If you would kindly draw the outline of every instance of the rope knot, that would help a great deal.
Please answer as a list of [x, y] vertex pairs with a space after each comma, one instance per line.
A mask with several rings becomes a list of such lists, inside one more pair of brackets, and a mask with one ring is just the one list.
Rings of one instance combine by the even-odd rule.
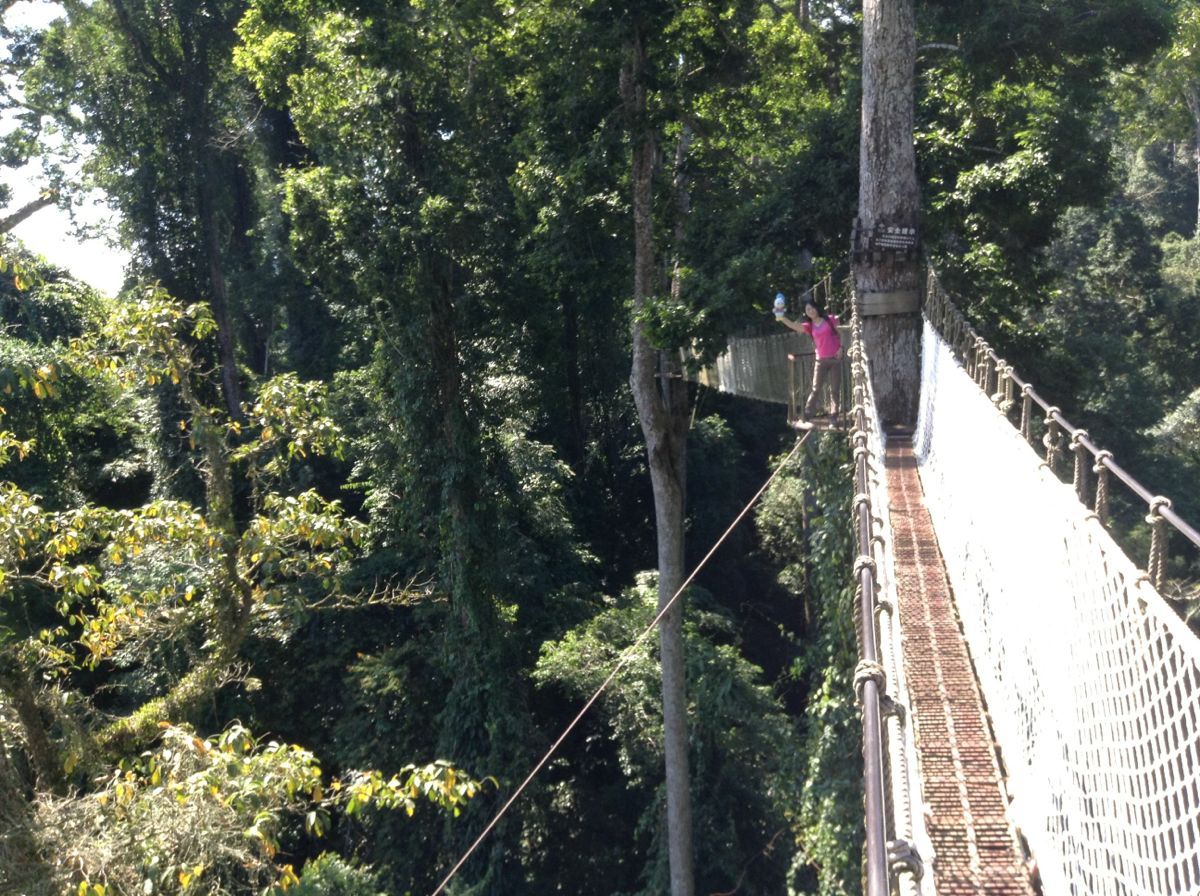
[[1163, 496], [1156, 496], [1149, 502], [1149, 515], [1146, 521], [1152, 523], [1159, 517], [1163, 508], [1171, 509], [1172, 505], [1172, 501], [1168, 498]]
[[867, 683], [872, 681], [876, 683], [878, 692], [882, 693], [886, 687], [886, 671], [880, 663], [874, 661], [862, 660], [857, 665], [854, 676], [854, 688], [860, 703], [863, 699], [863, 688]]
[[1149, 503], [1149, 513], [1145, 519], [1151, 526], [1151, 544], [1147, 571], [1152, 586], [1157, 590], [1162, 587], [1167, 567], [1167, 546], [1168, 542], [1167, 521], [1162, 515], [1162, 509], [1171, 507], [1171, 500], [1162, 496], [1154, 496]]
[[873, 576], [876, 574], [876, 565], [875, 561], [872, 557], [865, 555], [859, 555], [856, 559], [854, 565], [854, 573], [855, 579], [859, 577], [864, 569], [870, 570]]
[[1078, 429], [1072, 434], [1071, 441], [1072, 447], [1077, 450], [1082, 447], [1082, 440], [1088, 438], [1088, 432], [1084, 429]]
[[1106, 449], [1098, 451], [1095, 457], [1095, 462], [1093, 468], [1093, 472], [1099, 473], [1106, 469], [1105, 462], [1111, 460], [1113, 456], [1112, 452]]
[[893, 874], [908, 873], [916, 880], [921, 880], [924, 875], [924, 864], [918, 851], [911, 843], [903, 839], [888, 841], [886, 845], [889, 868]]

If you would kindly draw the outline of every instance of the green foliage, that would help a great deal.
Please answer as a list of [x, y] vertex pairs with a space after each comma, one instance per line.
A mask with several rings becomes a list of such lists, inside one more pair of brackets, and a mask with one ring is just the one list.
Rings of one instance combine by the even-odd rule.
[[854, 629], [854, 590], [848, 571], [855, 553], [849, 514], [852, 480], [846, 443], [835, 436], [823, 435], [804, 453], [802, 461], [775, 481], [755, 515], [765, 548], [785, 564], [780, 578], [793, 593], [812, 595], [814, 621], [793, 668], [793, 675], [804, 684], [807, 695], [804, 715], [802, 791], [794, 823], [798, 848], [790, 878], [790, 893], [851, 894], [860, 892], [862, 828], [859, 712], [851, 685], [858, 652]]
[[1169, 36], [1170, 9], [1160, 0], [1117, 0], [1097, 5], [1076, 3], [994, 4], [978, 8], [959, 4], [927, 3], [919, 28], [931, 45], [919, 61], [918, 157], [928, 202], [926, 238], [948, 276], [962, 273], [987, 300], [978, 302], [978, 312], [990, 332], [1015, 323], [1041, 283], [1033, 258], [1052, 239], [1057, 219], [1067, 207], [1101, 202], [1111, 180], [1111, 144], [1105, 122], [1110, 74], [1148, 59]]
[[[124, 510], [84, 502], [62, 509], [48, 508], [12, 481], [0, 487], [0, 723], [4, 742], [15, 736], [28, 752], [36, 810], [26, 821], [3, 834], [0, 850], [22, 868], [40, 854], [54, 857], [43, 886], [92, 894], [261, 892], [297, 879], [278, 854], [297, 818], [311, 837], [327, 831], [334, 810], [353, 817], [368, 809], [415, 811], [419, 802], [432, 802], [455, 816], [484, 786], [446, 762], [407, 766], [392, 777], [368, 769], [325, 782], [313, 754], [295, 745], [258, 742], [238, 724], [207, 740], [174, 722], [192, 717], [231, 679], [250, 634], [281, 640], [322, 602], [332, 606], [345, 599], [339, 581], [362, 541], [365, 527], [312, 489], [291, 495], [271, 489], [294, 457], [337, 450], [339, 431], [324, 416], [323, 390], [288, 376], [268, 381], [244, 424], [227, 420], [202, 400], [209, 372], [200, 358], [215, 326], [203, 305], [182, 308], [156, 287], [114, 308], [112, 316], [97, 332], [86, 331], [61, 353], [62, 365], [84, 386], [98, 385], [114, 394], [148, 388], [178, 388], [203, 459], [208, 500], [204, 506], [162, 499]], [[11, 392], [54, 402], [66, 377], [55, 364], [15, 367]], [[111, 708], [125, 713], [110, 723], [89, 708], [112, 681], [140, 677]], [[233, 462], [258, 471], [244, 520], [233, 509]], [[6, 461], [29, 453], [33, 446], [5, 430], [0, 445]], [[50, 682], [54, 708], [8, 715], [7, 706], [37, 706], [41, 681]], [[51, 792], [69, 778], [81, 789], [64, 800]], [[249, 452], [232, 447], [242, 434], [254, 435]]]
[[1197, 191], [1194, 162], [1184, 144], [1172, 142], [1132, 145], [1122, 142], [1118, 147], [1126, 171], [1125, 194], [1138, 209], [1151, 233], [1164, 240], [1164, 253], [1167, 240], [1184, 238], [1194, 233], [1197, 217]]
[[[328, 414], [324, 383], [300, 381], [294, 374], [284, 373], [265, 382], [257, 388], [255, 404], [245, 410], [248, 423], [259, 430], [259, 439], [238, 448], [231, 457], [236, 461], [249, 460], [254, 470], [252, 475], [267, 475], [277, 478], [285, 471], [287, 463], [297, 457], [305, 458], [310, 454], [324, 454], [339, 458], [344, 455], [340, 429]], [[240, 432], [241, 424], [234, 431]]]
[[[630, 127], [652, 127], [661, 153], [654, 177], [655, 283], [638, 321], [659, 345], [709, 357], [762, 312], [776, 288], [793, 295], [841, 265], [856, 198], [858, 86], [855, 4], [810, 2], [807, 22], [786, 5], [734, 2], [620, 4], [559, 0], [520, 5], [267, 0], [195, 3], [74, 3], [46, 34], [18, 36], [12, 62], [43, 121], [95, 146], [86, 174], [121, 211], [137, 274], [162, 282], [107, 305], [20, 257], [23, 291], [0, 282], [0, 451], [10, 483], [0, 488], [0, 741], [0, 811], [22, 820], [7, 842], [18, 856], [39, 855], [31, 815], [76, 786], [83, 802], [116, 788], [114, 763], [127, 759], [141, 821], [120, 820], [130, 844], [159, 812], [168, 831], [185, 827], [146, 763], [201, 762], [197, 747], [164, 759], [158, 721], [225, 730], [231, 717], [321, 748], [332, 768], [405, 767], [411, 756], [443, 756], [509, 783], [648, 618], [654, 543], [645, 451], [629, 394]], [[970, 3], [920, 4], [918, 141], [926, 243], [998, 345], [1097, 438], [1183, 495], [1193, 494], [1198, 285], [1192, 158], [1195, 5], [1143, 0]], [[858, 786], [844, 446], [818, 434], [798, 473], [778, 482], [758, 512], [759, 536], [803, 622], [754, 642], [745, 556], [755, 537], [741, 532], [691, 602], [687, 624], [702, 886], [714, 891], [848, 893], [857, 889]], [[659, 893], [663, 888], [660, 717], [654, 651], [648, 646], [538, 785], [530, 806], [503, 826], [461, 886], [479, 892]], [[310, 892], [371, 894], [424, 887], [480, 828], [492, 806], [439, 765], [353, 778], [363, 795], [406, 811], [432, 795], [459, 823], [407, 823], [339, 796], [336, 850], [371, 861], [371, 872], [316, 853], [301, 821], [316, 804], [273, 803], [260, 832], [295, 855], [295, 871], [232, 823], [213, 838], [251, 857], [236, 885]], [[754, 445], [732, 415], [697, 414], [690, 445], [690, 549], [706, 548], [750, 483], [773, 432]], [[646, 120], [624, 120], [618, 95], [635, 28], [647, 40]], [[163, 848], [154, 887], [215, 887], [217, 865]], [[256, 743], [217, 786], [221, 794], [243, 793], [272, 762], [307, 761]], [[27, 115], [0, 161], [26, 154], [43, 125]], [[13, 707], [27, 696], [39, 710], [21, 721]], [[796, 735], [779, 699], [806, 718]], [[235, 385], [247, 393], [242, 406], [219, 398]]]
[[349, 863], [334, 853], [323, 853], [304, 866], [298, 883], [292, 884], [281, 891], [293, 896], [386, 896], [379, 888], [376, 874]]
[[67, 341], [98, 325], [107, 313], [103, 299], [94, 290], [77, 281], [53, 277], [53, 272], [42, 267], [39, 277], [43, 281], [35, 287], [27, 289], [0, 288], [0, 317], [7, 336], [29, 343], [44, 344]]
[[1200, 97], [1197, 93], [1196, 78], [1200, 61], [1196, 56], [1197, 38], [1200, 34], [1200, 14], [1193, 3], [1174, 3], [1172, 29], [1169, 41], [1160, 44], [1145, 71], [1126, 71], [1118, 75], [1116, 96], [1124, 138], [1133, 146], [1144, 146], [1151, 149], [1177, 142], [1187, 145], [1193, 143], [1195, 136], [1195, 117], [1200, 108], [1196, 104]]
[[1190, 394], [1156, 426], [1151, 430], [1151, 435], [1163, 441], [1168, 449], [1177, 454], [1197, 472], [1200, 473], [1200, 387]]
[[692, 207], [680, 252], [683, 260], [683, 294], [699, 305], [694, 325], [701, 340], [693, 347], [703, 354], [719, 351], [727, 334], [759, 315], [775, 288], [797, 295], [824, 272], [839, 266], [856, 197], [857, 98], [842, 86], [842, 59], [836, 31], [823, 32], [804, 27], [794, 16], [777, 15], [763, 5], [755, 15], [737, 19], [736, 39], [724, 21], [716, 30], [738, 44], [742, 72], [685, 84], [686, 105], [683, 118], [695, 136], [686, 168], [693, 181]]
[[[121, 306], [99, 337], [108, 341], [78, 340], [76, 359], [115, 375], [121, 383], [154, 385], [164, 378], [179, 386], [192, 402], [193, 424], [206, 440], [211, 500], [207, 516], [184, 502], [156, 501], [137, 509], [116, 511], [88, 505], [60, 512], [43, 511], [33, 497], [12, 485], [5, 493], [5, 535], [1, 551], [6, 595], [17, 587], [38, 587], [55, 596], [55, 605], [93, 668], [131, 641], [168, 642], [185, 638], [188, 630], [210, 626], [233, 640], [253, 616], [277, 625], [280, 618], [304, 612], [313, 586], [329, 594], [363, 527], [344, 516], [339, 505], [308, 491], [296, 497], [267, 493], [242, 533], [233, 532], [218, 499], [231, 493], [223, 447], [212, 411], [202, 406], [195, 395], [197, 372], [192, 352], [177, 335], [185, 324], [198, 339], [212, 332], [211, 320], [200, 306], [182, 309], [157, 294]], [[272, 421], [292, 453], [323, 449], [330, 427], [318, 421], [310, 402], [291, 411], [276, 388], [258, 408], [265, 422], [259, 442], [272, 442]], [[49, 373], [40, 368], [31, 382], [32, 391], [52, 398]], [[69, 652], [59, 646], [59, 664], [72, 665]]]
[[48, 273], [39, 286], [22, 292], [0, 289], [0, 403], [7, 417], [6, 426], [38, 449], [31, 454], [27, 451], [21, 466], [8, 468], [7, 476], [28, 492], [36, 493], [52, 507], [63, 507], [84, 497], [109, 503], [121, 503], [125, 494], [144, 495], [149, 474], [133, 402], [75, 364], [67, 342], [98, 325], [109, 311], [105, 302], [92, 290], [70, 280], [57, 279]]
[[[444, 763], [408, 768], [388, 780], [377, 772], [355, 773], [345, 779], [326, 780], [314, 755], [299, 746], [258, 740], [236, 723], [215, 737], [200, 738], [190, 728], [163, 723], [161, 745], [134, 758], [123, 760], [89, 793], [59, 801], [47, 800], [40, 806], [34, 837], [53, 859], [54, 874], [44, 884], [60, 893], [117, 894], [183, 894], [264, 893], [291, 889], [298, 881], [291, 864], [283, 862], [283, 840], [298, 820], [312, 836], [322, 837], [335, 810], [357, 815], [367, 807], [402, 808], [411, 815], [418, 799], [455, 811], [482, 786]], [[332, 858], [317, 862], [306, 892], [341, 893], [348, 886], [368, 887], [371, 876]], [[0, 847], [17, 832], [9, 830], [0, 836]]]
[[[983, 332], [1038, 390], [1154, 491], [1171, 494], [1186, 516], [1194, 490], [1192, 464], [1163, 423], [1200, 384], [1193, 344], [1197, 341], [1194, 242], [1197, 188], [1193, 146], [1200, 100], [1194, 90], [1196, 4], [1124, 1], [1081, 7], [1075, 3], [1023, 5], [1017, 16], [1004, 3], [977, 10], [958, 4], [927, 4], [922, 28], [956, 46], [931, 46], [924, 57], [919, 142], [931, 206], [927, 225], [942, 273]], [[1139, 539], [1142, 514], [1133, 510], [1119, 525]]]
[[1047, 262], [1057, 271], [1055, 289], [1035, 320], [1044, 348], [1039, 352], [1017, 350], [1011, 353], [1019, 370], [1029, 370], [1039, 383], [1039, 392], [1059, 404], [1072, 422], [1087, 429], [1094, 440], [1113, 451], [1123, 466], [1156, 491], [1173, 495], [1186, 504], [1190, 492], [1189, 463], [1179, 443], [1166, 439], [1154, 428], [1200, 384], [1200, 368], [1190, 347], [1200, 335], [1192, 310], [1197, 299], [1193, 240], [1170, 234], [1156, 240], [1142, 203], [1120, 197], [1103, 214], [1076, 209], [1063, 216]]
[[[698, 840], [709, 845], [697, 855], [697, 879], [706, 887], [727, 889], [740, 883], [749, 893], [779, 891], [784, 873], [783, 856], [769, 849], [797, 800], [791, 745], [796, 735], [769, 687], [761, 684], [761, 671], [742, 658], [736, 645], [727, 643], [732, 631], [729, 620], [710, 612], [688, 612], [685, 621], [695, 823]], [[655, 613], [657, 587], [654, 574], [646, 573], [620, 599], [557, 642], [545, 644], [533, 678], [544, 687], [564, 692], [579, 702], [590, 696], [624, 655], [630, 661], [596, 706], [600, 717], [589, 722], [589, 728], [612, 741], [615, 783], [624, 793], [623, 802], [637, 806], [636, 836], [648, 853], [641, 869], [624, 861], [617, 863], [641, 880], [611, 880], [608, 892], [660, 893], [666, 888], [661, 697], [654, 636], [627, 651]], [[555, 793], [543, 837], [552, 838], [556, 815], [588, 797], [569, 790], [597, 785], [579, 778]], [[589, 855], [583, 861], [595, 868], [605, 857]], [[693, 591], [688, 602], [708, 601]], [[595, 891], [581, 880], [579, 886]]]

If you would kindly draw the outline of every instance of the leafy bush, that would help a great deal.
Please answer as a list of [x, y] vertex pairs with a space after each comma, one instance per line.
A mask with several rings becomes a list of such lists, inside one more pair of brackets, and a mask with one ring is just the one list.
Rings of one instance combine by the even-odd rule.
[[290, 896], [383, 896], [374, 873], [350, 864], [335, 853], [324, 853], [305, 865], [298, 884], [291, 885], [286, 891]]
[[858, 653], [854, 628], [853, 584], [849, 575], [854, 551], [849, 509], [852, 486], [847, 445], [840, 437], [824, 435], [808, 446], [800, 462], [784, 472], [764, 497], [756, 518], [765, 548], [784, 565], [779, 579], [795, 593], [811, 598], [811, 625], [791, 672], [806, 696], [800, 750], [802, 794], [793, 823], [797, 847], [789, 883], [789, 893], [851, 894], [860, 892], [861, 847], [864, 839], [860, 753], [861, 735], [859, 713], [851, 684]]

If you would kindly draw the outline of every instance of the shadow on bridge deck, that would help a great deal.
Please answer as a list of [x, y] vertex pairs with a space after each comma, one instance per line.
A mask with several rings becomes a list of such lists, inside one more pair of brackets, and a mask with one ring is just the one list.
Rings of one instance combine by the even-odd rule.
[[929, 835], [934, 851], [931, 867], [938, 896], [981, 894], [1033, 896], [1037, 893], [1018, 838], [1010, 822], [999, 763], [972, 664], [959, 625], [942, 557], [924, 497], [909, 433], [889, 432], [885, 463], [890, 497], [900, 621], [911, 704], [910, 713], [917, 746]]

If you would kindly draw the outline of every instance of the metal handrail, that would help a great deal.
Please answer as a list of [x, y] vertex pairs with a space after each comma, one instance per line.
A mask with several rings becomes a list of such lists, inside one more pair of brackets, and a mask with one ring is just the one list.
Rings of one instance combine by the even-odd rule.
[[860, 325], [856, 314], [851, 313], [851, 353], [856, 357], [852, 367], [855, 399], [851, 440], [854, 447], [856, 493], [854, 503], [858, 556], [855, 563], [855, 574], [857, 579], [860, 644], [860, 662], [854, 679], [862, 705], [865, 810], [865, 837], [866, 896], [888, 896], [890, 889], [884, 778], [884, 759], [881, 706], [884, 679], [879, 653], [876, 626], [876, 573], [872, 550], [875, 534], [868, 482], [868, 443], [865, 384]]
[[[928, 270], [925, 313], [932, 325], [936, 327], [968, 372], [1007, 417], [1015, 403], [1015, 391], [1021, 395], [1021, 419], [1017, 427], [1028, 442], [1033, 442], [1031, 419], [1033, 404], [1042, 409], [1046, 431], [1043, 440], [1047, 463], [1053, 472], [1062, 446], [1056, 427], [1068, 436], [1075, 454], [1074, 481], [1079, 500], [1087, 507], [1088, 471], [1084, 453], [1092, 456], [1091, 471], [1097, 475], [1093, 508], [1102, 523], [1108, 524], [1106, 475], [1111, 473], [1148, 506], [1147, 521], [1154, 525], [1161, 519], [1199, 548], [1200, 533], [1173, 510], [1169, 499], [1151, 492], [1112, 459], [1111, 452], [1100, 448], [1084, 430], [1071, 424], [1058, 408], [1039, 395], [1029, 383], [1017, 376], [1012, 366], [977, 334], [948, 296], [932, 266]], [[1166, 538], [1152, 538], [1148, 567], [1154, 587], [1161, 587], [1165, 566]]]
[[[1102, 449], [1092, 441], [1085, 430], [1073, 426], [1061, 413], [1057, 408], [1052, 406], [1031, 387], [1027, 387], [1030, 396], [1058, 425], [1091, 454], [1096, 464], [1103, 466], [1120, 480], [1132, 491], [1149, 505], [1160, 498], [1142, 485], [1111, 458], [1111, 453]], [[1157, 511], [1192, 543], [1200, 548], [1200, 533], [1176, 513], [1168, 506], [1163, 506]], [[1017, 377], [1015, 373], [1009, 373], [1012, 381], [1023, 389], [1028, 385]], [[989, 355], [996, 360], [1000, 359], [989, 348]]]

